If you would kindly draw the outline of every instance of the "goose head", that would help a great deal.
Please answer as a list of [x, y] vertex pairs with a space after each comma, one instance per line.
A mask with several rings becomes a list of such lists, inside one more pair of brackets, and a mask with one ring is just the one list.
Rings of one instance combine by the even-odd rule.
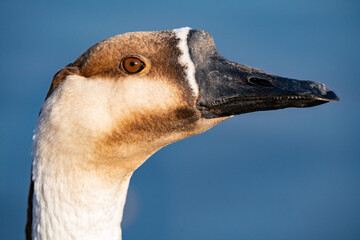
[[123, 167], [133, 171], [142, 164], [143, 160], [165, 145], [187, 137], [203, 132], [231, 116], [244, 113], [293, 107], [308, 107], [339, 100], [334, 92], [323, 84], [310, 81], [301, 81], [276, 76], [226, 59], [217, 52], [212, 36], [205, 31], [183, 28], [175, 30], [154, 32], [139, 32], [122, 34], [102, 41], [90, 48], [73, 63], [69, 64], [55, 75], [47, 96], [47, 102], [59, 104], [46, 104], [42, 111], [57, 115], [53, 124], [72, 130], [68, 137], [81, 136], [81, 143], [92, 142], [93, 155], [98, 159], [120, 159]]

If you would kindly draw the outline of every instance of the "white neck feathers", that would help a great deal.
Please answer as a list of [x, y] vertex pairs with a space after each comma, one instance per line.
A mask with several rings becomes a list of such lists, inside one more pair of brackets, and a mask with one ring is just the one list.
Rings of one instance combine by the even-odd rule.
[[[79, 77], [74, 77], [70, 81], [66, 81], [63, 85], [72, 84], [71, 88], [61, 85], [44, 104], [34, 137], [34, 158], [32, 175], [34, 182], [32, 239], [49, 239], [53, 240], [62, 239], [121, 239], [121, 223], [127, 191], [132, 172], [121, 167], [121, 162], [117, 159], [99, 159], [94, 156], [94, 147], [98, 133], [92, 130], [96, 128], [104, 131], [108, 128], [110, 116], [102, 108], [95, 105], [106, 100], [98, 96], [106, 96], [106, 92], [102, 94], [94, 94], [97, 102], [91, 103], [94, 99], [88, 98], [83, 100], [86, 104], [81, 103], [81, 96], [75, 97], [70, 95], [77, 91], [75, 84], [92, 84]], [[81, 125], [82, 114], [87, 116], [87, 124]], [[72, 104], [76, 104], [75, 108], [79, 108], [78, 112], [72, 112]], [[94, 88], [90, 91], [95, 91], [100, 88]], [[68, 89], [75, 89], [70, 93]], [[91, 106], [88, 110], [85, 106]]]

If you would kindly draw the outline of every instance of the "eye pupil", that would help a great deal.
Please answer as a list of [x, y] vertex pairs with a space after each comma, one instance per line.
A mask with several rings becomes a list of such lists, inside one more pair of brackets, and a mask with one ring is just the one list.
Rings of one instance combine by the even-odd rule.
[[140, 59], [136, 57], [127, 57], [122, 60], [122, 66], [123, 70], [125, 70], [128, 74], [132, 74], [139, 73], [145, 68], [145, 63]]

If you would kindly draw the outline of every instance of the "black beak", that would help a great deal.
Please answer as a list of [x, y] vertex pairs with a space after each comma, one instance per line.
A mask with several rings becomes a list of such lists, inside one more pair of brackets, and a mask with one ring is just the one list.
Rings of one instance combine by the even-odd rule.
[[190, 53], [196, 68], [196, 77], [199, 87], [199, 96], [196, 105], [201, 112], [203, 118], [212, 118], [228, 116], [257, 111], [272, 110], [290, 107], [311, 107], [331, 101], [339, 101], [339, 99], [333, 91], [321, 83], [310, 81], [303, 81], [275, 76], [247, 66], [229, 61], [221, 56], [215, 49], [211, 35], [203, 31], [197, 30], [192, 30], [189, 35], [188, 42]]
[[257, 111], [272, 110], [290, 107], [311, 107], [331, 101], [338, 101], [339, 99], [333, 91], [321, 83], [310, 81], [303, 81], [275, 76], [243, 65], [231, 62], [223, 58], [218, 57], [210, 59], [212, 68], [206, 75], [206, 81], [200, 83], [200, 92], [196, 107], [201, 111], [203, 117], [208, 118], [222, 117]]

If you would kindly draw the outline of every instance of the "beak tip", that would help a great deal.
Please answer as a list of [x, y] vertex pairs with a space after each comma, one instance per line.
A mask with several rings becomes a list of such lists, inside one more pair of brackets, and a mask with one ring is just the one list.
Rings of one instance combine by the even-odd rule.
[[325, 100], [330, 101], [340, 101], [339, 97], [331, 90], [329, 90], [323, 97]]
[[319, 100], [328, 101], [326, 102], [333, 101], [338, 101], [340, 100], [338, 96], [336, 95], [334, 91], [332, 91], [329, 87], [324, 84], [317, 82], [312, 82], [311, 81], [310, 86], [315, 94], [316, 95], [318, 96]]

